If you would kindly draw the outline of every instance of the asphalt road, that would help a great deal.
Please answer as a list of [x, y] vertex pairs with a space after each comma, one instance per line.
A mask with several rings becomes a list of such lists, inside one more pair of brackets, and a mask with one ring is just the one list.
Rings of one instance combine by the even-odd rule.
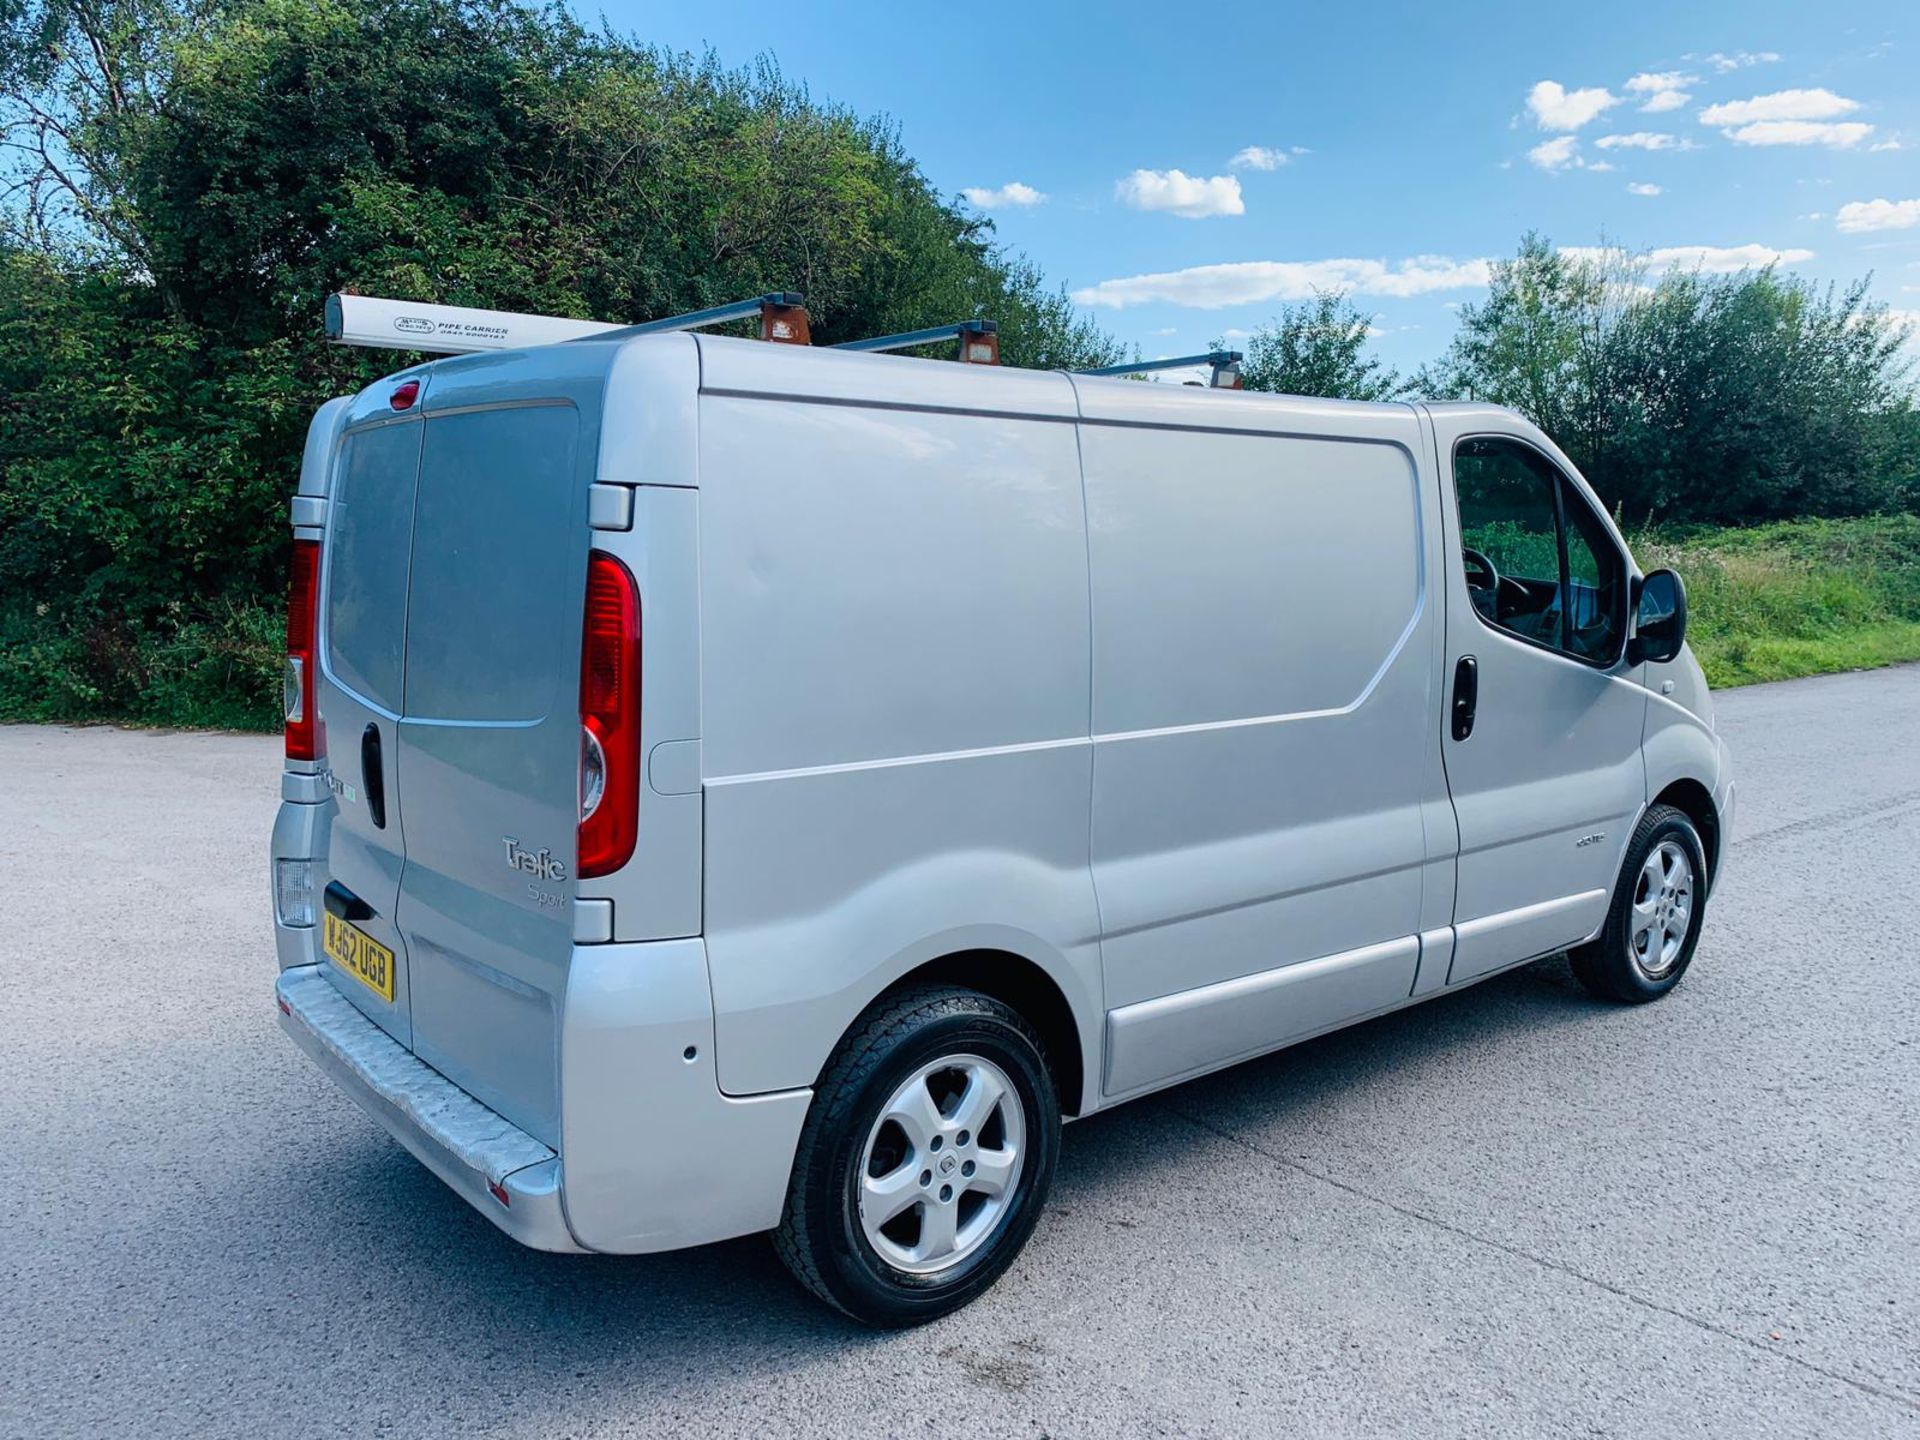
[[456, 1199], [326, 1083], [273, 1024], [264, 847], [276, 798], [277, 742], [233, 736], [0, 728], [0, 1435], [833, 1435], [1834, 1435], [1920, 1434], [1920, 1008], [1912, 934], [1920, 917], [1920, 668], [1759, 688], [1719, 698], [1741, 774], [1739, 829], [1692, 973], [1668, 1001], [1632, 1010], [1591, 1003], [1554, 960], [1068, 1128], [1053, 1203], [1016, 1269], [981, 1304], [919, 1332], [876, 1336], [839, 1321], [801, 1295], [759, 1239], [644, 1260], [544, 1256], [519, 1249]]

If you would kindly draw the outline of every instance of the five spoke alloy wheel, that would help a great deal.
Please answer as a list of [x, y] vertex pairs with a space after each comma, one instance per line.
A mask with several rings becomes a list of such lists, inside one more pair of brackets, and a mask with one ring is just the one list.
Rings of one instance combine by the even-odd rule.
[[889, 1264], [911, 1274], [931, 1274], [963, 1260], [988, 1238], [1004, 1214], [1024, 1163], [1025, 1129], [1019, 1098], [1009, 1077], [991, 1061], [975, 1054], [942, 1057], [920, 1066], [889, 1098], [867, 1136], [860, 1176], [859, 1210], [865, 1238]]
[[1677, 963], [1688, 936], [1692, 916], [1694, 876], [1692, 861], [1676, 839], [1662, 840], [1647, 857], [1636, 879], [1629, 944], [1636, 965], [1651, 981], [1661, 979]]
[[1656, 804], [1645, 812], [1628, 842], [1605, 924], [1594, 939], [1568, 952], [1574, 975], [1595, 997], [1639, 1004], [1658, 998], [1674, 987], [1692, 961], [1703, 918], [1710, 873], [1699, 831], [1688, 814], [1668, 804]]
[[1049, 1188], [1059, 1141], [1062, 1107], [1052, 1070], [1037, 1032], [1023, 1016], [997, 998], [959, 987], [925, 986], [881, 997], [852, 1027], [818, 1081], [800, 1140], [775, 1248], [802, 1284], [849, 1315], [873, 1325], [917, 1324], [956, 1309], [990, 1286], [1014, 1260], [1031, 1232]]

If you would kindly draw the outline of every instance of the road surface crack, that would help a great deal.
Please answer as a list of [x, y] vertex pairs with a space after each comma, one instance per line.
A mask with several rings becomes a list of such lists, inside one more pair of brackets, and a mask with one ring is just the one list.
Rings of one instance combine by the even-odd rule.
[[1640, 1308], [1674, 1318], [1710, 1334], [1726, 1339], [1910, 1411], [1920, 1411], [1920, 1401], [1900, 1392], [1836, 1371], [1688, 1312], [1648, 1298], [1582, 1270], [1395, 1201], [1280, 1154], [1170, 1104], [1166, 1110], [1184, 1121], [1265, 1159], [1383, 1209], [1602, 1290]]

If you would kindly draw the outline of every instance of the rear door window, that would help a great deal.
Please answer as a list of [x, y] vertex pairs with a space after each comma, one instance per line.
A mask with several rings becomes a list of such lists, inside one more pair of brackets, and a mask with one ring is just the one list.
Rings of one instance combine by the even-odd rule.
[[412, 421], [382, 425], [347, 436], [330, 489], [325, 647], [327, 666], [334, 680], [376, 708], [398, 714], [402, 703], [409, 559], [422, 424]]
[[416, 507], [406, 650], [406, 713], [410, 718], [479, 722], [533, 722], [550, 712], [561, 680], [575, 672], [555, 657], [577, 654], [580, 641], [579, 595], [569, 592], [578, 413], [571, 405], [539, 405], [483, 410], [429, 418]]

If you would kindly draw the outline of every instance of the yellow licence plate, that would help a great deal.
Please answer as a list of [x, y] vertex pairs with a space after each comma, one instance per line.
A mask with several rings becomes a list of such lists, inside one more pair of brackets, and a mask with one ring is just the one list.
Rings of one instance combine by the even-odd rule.
[[347, 922], [330, 913], [324, 913], [323, 947], [327, 955], [358, 980], [391, 1004], [395, 996], [394, 952]]

